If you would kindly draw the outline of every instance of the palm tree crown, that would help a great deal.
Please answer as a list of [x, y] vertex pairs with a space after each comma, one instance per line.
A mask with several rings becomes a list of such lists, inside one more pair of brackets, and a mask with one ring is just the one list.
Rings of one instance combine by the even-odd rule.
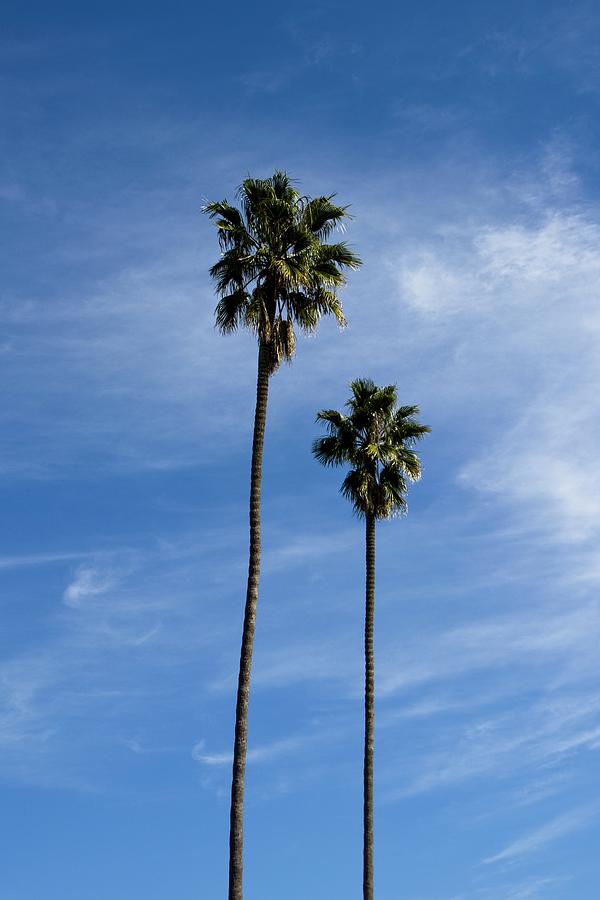
[[377, 387], [371, 379], [357, 379], [350, 384], [352, 395], [347, 402], [348, 416], [335, 410], [322, 410], [317, 415], [317, 421], [325, 423], [329, 433], [313, 442], [313, 453], [318, 461], [327, 466], [351, 464], [341, 487], [342, 494], [352, 502], [355, 511], [359, 516], [386, 519], [406, 511], [408, 482], [419, 480], [421, 473], [420, 459], [414, 449], [416, 443], [431, 429], [417, 422], [418, 406], [398, 406], [396, 385]]
[[216, 222], [222, 254], [210, 271], [220, 298], [216, 310], [216, 326], [224, 333], [234, 332], [240, 326], [249, 327], [268, 350], [269, 370], [274, 373], [283, 360], [290, 360], [295, 350], [294, 325], [307, 332], [314, 331], [322, 314], [333, 314], [341, 325], [345, 324], [341, 303], [335, 290], [345, 284], [344, 268], [355, 269], [362, 263], [345, 242], [325, 243], [327, 236], [348, 217], [347, 208], [334, 204], [333, 195], [310, 198], [301, 196], [286, 173], [277, 171], [271, 177], [264, 179], [246, 178], [238, 190], [240, 209], [225, 201], [208, 203], [203, 210]]

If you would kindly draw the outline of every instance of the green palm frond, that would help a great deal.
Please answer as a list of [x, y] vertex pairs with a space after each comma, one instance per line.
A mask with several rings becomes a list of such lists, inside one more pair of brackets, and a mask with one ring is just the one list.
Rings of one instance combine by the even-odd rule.
[[339, 242], [335, 244], [322, 244], [319, 248], [319, 255], [322, 262], [328, 262], [338, 267], [344, 267], [350, 269], [358, 269], [363, 261], [351, 249], [346, 242]]
[[209, 270], [211, 276], [216, 284], [217, 292], [221, 294], [228, 291], [231, 285], [240, 286], [247, 282], [251, 279], [254, 273], [254, 268], [251, 260], [244, 260], [236, 251], [228, 250], [222, 256]]
[[315, 252], [315, 240], [313, 235], [306, 229], [300, 227], [294, 222], [287, 228], [283, 237], [283, 244], [289, 248], [287, 255], [290, 257], [302, 257], [308, 254]]
[[242, 325], [246, 325], [246, 316], [248, 301], [248, 296], [244, 290], [238, 290], [230, 294], [222, 296], [217, 305], [215, 310], [216, 322], [217, 326], [222, 333], [231, 333], [235, 331]]
[[352, 503], [355, 513], [360, 516], [369, 515], [375, 515], [376, 501], [376, 491], [377, 485], [372, 475], [364, 469], [350, 469], [342, 483], [340, 490], [341, 494]]
[[207, 203], [202, 210], [213, 219], [216, 219], [215, 225], [221, 229], [230, 231], [241, 230], [245, 230], [245, 225], [239, 210], [225, 201]]
[[297, 202], [298, 197], [298, 193], [294, 187], [292, 179], [284, 171], [276, 170], [270, 180], [275, 197], [284, 201], [288, 204]]
[[396, 385], [378, 387], [371, 379], [358, 379], [351, 383], [351, 396], [346, 405], [348, 415], [332, 409], [322, 410], [317, 415], [317, 421], [326, 425], [327, 435], [313, 442], [313, 454], [318, 461], [327, 466], [348, 464], [350, 468], [341, 486], [341, 493], [352, 502], [355, 512], [360, 515], [387, 518], [406, 512], [408, 485], [421, 477], [421, 462], [413, 447], [430, 429], [416, 420], [419, 410], [417, 406], [398, 406]]
[[326, 239], [337, 227], [343, 227], [344, 219], [350, 218], [347, 212], [348, 207], [339, 206], [332, 202], [334, 195], [313, 198], [305, 204], [302, 220], [308, 229], [322, 240]]
[[[361, 263], [359, 257], [343, 242], [329, 244], [325, 242], [328, 235], [349, 217], [347, 209], [332, 202], [333, 195], [314, 198], [302, 197], [287, 174], [277, 171], [267, 179], [245, 178], [237, 193], [239, 208], [224, 201], [207, 203], [203, 208], [218, 230], [222, 256], [210, 269], [220, 301], [217, 307], [217, 327], [225, 333], [243, 325], [255, 332], [260, 340], [270, 344], [269, 352], [273, 371], [285, 360], [293, 356], [295, 348], [294, 327], [313, 333], [323, 315], [333, 315], [341, 326], [346, 324], [337, 290], [345, 285], [345, 271], [357, 268]], [[244, 306], [243, 310], [237, 308], [238, 302]]]
[[232, 206], [226, 201], [209, 203], [201, 209], [213, 220], [215, 225], [218, 230], [220, 246], [224, 251], [237, 248], [238, 252], [246, 254], [255, 249], [256, 243], [249, 232], [240, 212], [236, 207]]
[[346, 326], [346, 320], [343, 314], [341, 303], [335, 292], [317, 288], [310, 295], [296, 291], [288, 292], [287, 302], [293, 318], [300, 328], [309, 333], [315, 330], [322, 316], [327, 315], [333, 315], [341, 327]]
[[410, 406], [399, 406], [396, 412], [396, 419], [399, 423], [402, 420], [410, 419], [419, 413], [419, 407], [414, 405]]
[[345, 458], [337, 438], [332, 435], [316, 439], [313, 444], [312, 451], [316, 459], [322, 464], [326, 466], [338, 465], [344, 462]]
[[316, 421], [319, 422], [327, 423], [330, 434], [336, 434], [348, 421], [347, 417], [337, 410], [329, 409], [318, 411], [316, 417]]
[[382, 466], [379, 476], [378, 484], [379, 494], [377, 506], [383, 513], [382, 517], [389, 518], [395, 514], [404, 512], [407, 507], [406, 497], [408, 490], [408, 484], [401, 468], [393, 464]]

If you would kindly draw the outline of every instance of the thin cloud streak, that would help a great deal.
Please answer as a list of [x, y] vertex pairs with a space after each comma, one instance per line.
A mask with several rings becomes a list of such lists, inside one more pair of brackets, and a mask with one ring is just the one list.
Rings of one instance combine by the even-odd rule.
[[549, 844], [574, 832], [581, 829], [591, 822], [598, 814], [598, 806], [586, 806], [558, 816], [547, 824], [518, 839], [498, 853], [483, 860], [484, 864], [488, 865], [500, 862], [509, 861], [538, 852]]
[[[309, 744], [314, 744], [316, 739], [314, 735], [304, 735], [277, 740], [265, 745], [253, 748], [248, 751], [247, 758], [248, 763], [258, 763], [269, 762], [288, 753], [294, 753], [304, 750]], [[192, 749], [192, 755], [195, 760], [207, 766], [230, 766], [233, 759], [232, 753], [228, 751], [217, 753], [206, 753], [204, 749], [206, 741], [202, 740]], [[322, 741], [322, 737], [317, 738]]]
[[92, 554], [84, 552], [66, 552], [64, 553], [46, 553], [28, 554], [17, 556], [0, 557], [0, 570], [9, 569], [16, 569], [48, 565], [75, 560], [97, 554]]

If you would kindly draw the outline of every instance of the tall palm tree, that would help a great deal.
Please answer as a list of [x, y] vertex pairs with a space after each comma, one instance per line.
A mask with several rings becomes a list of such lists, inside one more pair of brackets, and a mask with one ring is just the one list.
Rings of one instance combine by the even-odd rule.
[[365, 682], [364, 801], [363, 872], [363, 900], [373, 900], [374, 884], [374, 813], [373, 790], [374, 746], [374, 617], [375, 595], [375, 527], [377, 519], [387, 519], [406, 511], [408, 483], [420, 478], [421, 468], [414, 444], [431, 430], [417, 421], [418, 406], [398, 406], [396, 385], [378, 387], [369, 379], [357, 379], [350, 384], [352, 395], [347, 402], [348, 416], [335, 410], [322, 410], [317, 415], [317, 421], [326, 424], [328, 433], [314, 442], [313, 453], [317, 460], [327, 466], [349, 464], [350, 468], [341, 486], [341, 494], [352, 502], [355, 511], [366, 524]]
[[250, 681], [259, 584], [260, 550], [260, 505], [263, 447], [270, 377], [284, 360], [289, 361], [295, 352], [295, 328], [311, 333], [316, 329], [321, 316], [331, 313], [342, 326], [345, 322], [337, 290], [345, 284], [344, 270], [357, 268], [361, 261], [344, 242], [326, 243], [328, 236], [348, 218], [347, 208], [333, 203], [334, 195], [307, 198], [299, 193], [286, 173], [278, 171], [265, 179], [245, 178], [238, 191], [239, 208], [225, 201], [208, 203], [204, 208], [218, 229], [221, 257], [210, 270], [219, 299], [216, 309], [216, 324], [222, 333], [231, 333], [242, 327], [250, 328], [258, 340], [258, 370], [251, 467], [249, 565], [237, 694], [230, 821], [229, 900], [243, 900], [243, 812]]

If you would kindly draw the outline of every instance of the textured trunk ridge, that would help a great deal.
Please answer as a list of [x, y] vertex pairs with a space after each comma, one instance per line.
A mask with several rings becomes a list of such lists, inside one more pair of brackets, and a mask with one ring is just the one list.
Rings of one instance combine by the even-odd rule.
[[260, 570], [260, 506], [263, 450], [268, 396], [269, 378], [268, 349], [262, 341], [259, 348], [256, 404], [252, 451], [250, 501], [250, 541], [248, 578], [239, 670], [236, 710], [235, 734], [232, 781], [230, 821], [229, 900], [243, 900], [243, 834], [244, 788], [247, 744], [249, 695]]
[[365, 733], [364, 756], [364, 835], [363, 858], [363, 900], [373, 900], [374, 894], [374, 716], [374, 617], [375, 595], [375, 518], [371, 515], [366, 516], [366, 595], [365, 618]]

